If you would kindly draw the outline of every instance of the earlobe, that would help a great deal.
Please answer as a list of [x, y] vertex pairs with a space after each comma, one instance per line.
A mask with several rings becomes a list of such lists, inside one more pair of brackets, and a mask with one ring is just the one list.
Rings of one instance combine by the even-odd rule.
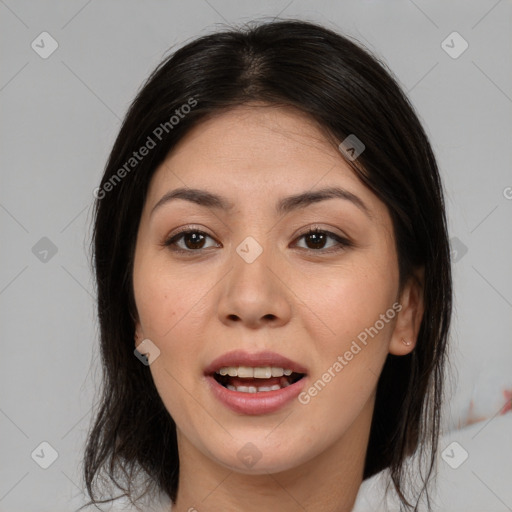
[[389, 352], [394, 355], [406, 355], [413, 351], [415, 347], [424, 312], [424, 302], [423, 298], [424, 286], [424, 270], [422, 266], [414, 272], [409, 278], [403, 288], [399, 301], [402, 307], [398, 315], [389, 348]]

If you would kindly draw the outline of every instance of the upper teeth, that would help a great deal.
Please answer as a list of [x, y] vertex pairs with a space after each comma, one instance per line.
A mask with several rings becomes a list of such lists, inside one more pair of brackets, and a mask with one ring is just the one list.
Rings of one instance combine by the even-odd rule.
[[264, 367], [257, 367], [240, 366], [236, 367], [223, 367], [215, 372], [223, 376], [227, 375], [231, 377], [252, 378], [257, 378], [266, 379], [272, 377], [282, 377], [283, 375], [288, 376], [292, 374], [292, 370], [278, 367], [272, 367], [268, 366]]

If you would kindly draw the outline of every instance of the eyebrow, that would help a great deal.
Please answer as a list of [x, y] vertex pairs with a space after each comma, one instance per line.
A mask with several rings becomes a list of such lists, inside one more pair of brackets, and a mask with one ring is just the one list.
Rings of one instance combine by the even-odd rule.
[[[328, 187], [314, 191], [308, 191], [280, 199], [276, 206], [276, 213], [282, 215], [286, 214], [292, 211], [326, 200], [336, 198], [349, 201], [365, 213], [368, 217], [372, 218], [369, 208], [365, 204], [360, 198], [347, 190], [339, 187]], [[150, 215], [165, 204], [177, 199], [185, 200], [199, 205], [205, 207], [220, 210], [229, 211], [233, 209], [235, 205], [226, 198], [208, 191], [194, 188], [186, 188], [182, 187], [171, 191], [165, 194], [156, 204], [151, 211]]]

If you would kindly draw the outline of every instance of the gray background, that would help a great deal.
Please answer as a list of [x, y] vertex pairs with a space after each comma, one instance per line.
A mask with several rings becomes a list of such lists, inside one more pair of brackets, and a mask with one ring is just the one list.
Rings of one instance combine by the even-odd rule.
[[[239, 23], [264, 16], [296, 17], [318, 22], [357, 38], [389, 65], [416, 107], [436, 152], [445, 186], [454, 261], [456, 308], [452, 333], [452, 397], [445, 409], [445, 432], [452, 431], [465, 423], [471, 399], [475, 403], [473, 414], [487, 419], [483, 428], [504, 408], [503, 388], [512, 388], [512, 270], [512, 164], [511, 139], [512, 111], [511, 2], [506, 0], [452, 1], [287, 1], [189, 0], [185, 2], [148, 0], [43, 2], [0, 0], [0, 47], [1, 163], [0, 220], [3, 238], [0, 263], [0, 320], [2, 328], [2, 359], [0, 377], [0, 512], [72, 510], [71, 499], [80, 504], [81, 494], [80, 456], [100, 375], [97, 356], [97, 326], [88, 248], [93, 194], [125, 112], [143, 80], [173, 46], [178, 46], [225, 23]], [[458, 58], [451, 57], [440, 45], [455, 30], [470, 44]], [[32, 42], [47, 52], [51, 41], [38, 36], [45, 30], [58, 42], [58, 49], [44, 60], [31, 46]], [[49, 469], [42, 469], [33, 459], [50, 461], [51, 449], [38, 447], [45, 440], [59, 455]], [[473, 469], [484, 482], [492, 460]], [[512, 510], [512, 501], [495, 501], [496, 510]], [[462, 49], [460, 40], [454, 39], [452, 52]]]

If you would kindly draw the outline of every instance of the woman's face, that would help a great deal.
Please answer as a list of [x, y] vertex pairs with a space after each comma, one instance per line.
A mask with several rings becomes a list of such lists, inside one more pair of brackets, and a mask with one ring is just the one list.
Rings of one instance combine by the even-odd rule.
[[[413, 317], [410, 287], [399, 295], [397, 258], [391, 218], [384, 204], [358, 180], [337, 149], [327, 143], [324, 135], [308, 118], [292, 110], [269, 107], [239, 107], [197, 125], [153, 174], [138, 233], [133, 276], [135, 300], [139, 317], [135, 345], [146, 339], [145, 348], [152, 347], [150, 370], [160, 396], [177, 426], [180, 453], [190, 453], [242, 473], [276, 472], [294, 468], [325, 453], [366, 444], [378, 378], [388, 353], [405, 354], [414, 348], [401, 343], [401, 338], [414, 339], [419, 325]], [[194, 201], [193, 188], [220, 198]], [[337, 194], [314, 195], [323, 189], [339, 189]], [[167, 195], [180, 188], [182, 196], [172, 199]], [[178, 235], [185, 228], [191, 233]]]

